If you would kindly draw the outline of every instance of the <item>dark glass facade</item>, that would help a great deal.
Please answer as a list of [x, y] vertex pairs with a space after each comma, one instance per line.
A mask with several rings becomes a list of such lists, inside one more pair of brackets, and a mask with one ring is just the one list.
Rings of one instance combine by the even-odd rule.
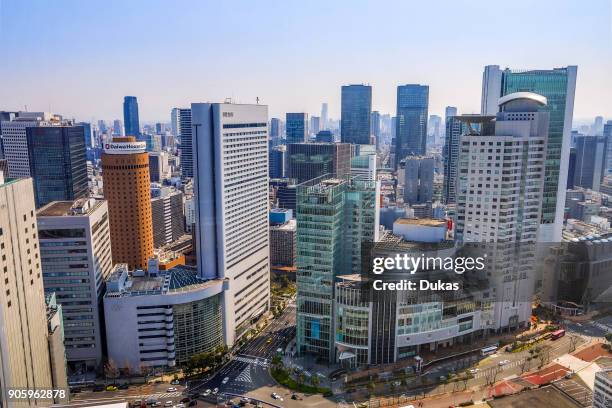
[[88, 195], [88, 184], [84, 130], [83, 126], [51, 126], [47, 127], [31, 127], [26, 129], [30, 170], [31, 177], [33, 178], [36, 207], [39, 208], [53, 201], [71, 201]]
[[395, 162], [397, 167], [401, 160], [410, 155], [426, 155], [426, 149], [429, 87], [425, 85], [411, 84], [397, 87], [397, 110], [395, 148], [395, 152], [396, 158]]
[[341, 140], [344, 143], [359, 144], [370, 144], [370, 134], [372, 95], [372, 88], [368, 85], [348, 85], [341, 88]]
[[306, 141], [308, 132], [308, 113], [286, 113], [286, 143], [302, 143]]
[[299, 184], [326, 174], [333, 174], [338, 176], [350, 174], [351, 145], [344, 143], [298, 143], [287, 145], [287, 177], [296, 179]]
[[125, 135], [138, 137], [140, 134], [139, 117], [137, 97], [133, 96], [125, 96], [123, 105], [124, 119]]

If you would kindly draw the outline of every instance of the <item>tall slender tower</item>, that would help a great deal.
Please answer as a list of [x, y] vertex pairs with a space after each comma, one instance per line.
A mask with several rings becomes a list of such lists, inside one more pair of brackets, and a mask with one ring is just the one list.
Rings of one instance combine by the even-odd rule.
[[137, 98], [134, 96], [125, 96], [123, 106], [124, 118], [125, 136], [132, 136], [136, 137], [140, 136], [139, 114]]
[[341, 140], [343, 143], [360, 144], [370, 144], [370, 132], [372, 97], [372, 88], [368, 85], [347, 85], [341, 87]]
[[193, 103], [191, 107], [192, 117], [194, 164], [194, 193], [196, 201], [196, 236], [198, 275], [204, 279], [227, 279], [227, 287], [224, 293], [224, 336], [226, 344], [231, 345], [248, 329], [253, 319], [268, 310], [270, 298], [270, 273], [268, 217], [268, 129], [267, 106], [223, 103]]
[[152, 220], [150, 193], [150, 184], [149, 161], [146, 151], [146, 142], [136, 142], [134, 136], [114, 138], [112, 142], [106, 144], [102, 159], [104, 194], [108, 204], [111, 238], [111, 244], [114, 263], [127, 263], [129, 267], [143, 269], [147, 267], [148, 260], [153, 254], [153, 243]]
[[429, 89], [428, 85], [409, 84], [397, 87], [397, 112], [395, 154], [395, 166], [398, 167], [401, 160], [410, 155], [425, 155], [426, 151], [427, 124], [428, 116]]
[[27, 399], [19, 401], [9, 399], [8, 390], [11, 388], [39, 390], [53, 388], [48, 345], [46, 311], [37, 235], [36, 218], [32, 179], [5, 179], [0, 172], [0, 253], [0, 266], [2, 277], [0, 285], [0, 334], [0, 406], [6, 407], [21, 406], [50, 406], [50, 401]]

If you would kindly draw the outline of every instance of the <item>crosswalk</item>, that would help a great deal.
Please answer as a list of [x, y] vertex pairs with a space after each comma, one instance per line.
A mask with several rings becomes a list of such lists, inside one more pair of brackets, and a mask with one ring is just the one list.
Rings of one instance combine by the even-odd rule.
[[174, 398], [179, 397], [183, 394], [182, 393], [177, 391], [178, 392], [170, 392], [162, 393], [152, 394], [146, 397], [151, 397], [159, 399], [170, 398]]
[[264, 358], [255, 358], [242, 355], [238, 355], [235, 359], [237, 361], [243, 362], [248, 364], [252, 364], [266, 368], [268, 367], [268, 360]]
[[487, 373], [494, 369], [501, 368], [501, 371], [507, 370], [514, 367], [518, 367], [522, 364], [523, 360], [517, 360], [508, 363], [502, 366], [493, 367], [477, 372], [474, 376], [476, 379], [481, 378], [487, 376]]
[[234, 381], [239, 382], [243, 382], [250, 383], [252, 382], [251, 375], [251, 371], [249, 366], [247, 366], [235, 379]]

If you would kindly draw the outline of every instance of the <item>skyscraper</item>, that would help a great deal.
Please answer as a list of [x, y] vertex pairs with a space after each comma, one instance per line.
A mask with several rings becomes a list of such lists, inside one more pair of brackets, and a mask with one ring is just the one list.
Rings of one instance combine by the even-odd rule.
[[606, 155], [606, 162], [605, 166], [606, 170], [606, 174], [612, 174], [612, 120], [609, 120], [603, 127], [603, 136], [607, 141], [607, 147], [608, 149]]
[[574, 170], [574, 176], [573, 185], [591, 189], [595, 191], [599, 191], [601, 183], [606, 173], [606, 156], [608, 148], [607, 144], [609, 140], [602, 136], [587, 136], [583, 135], [576, 138], [576, 158]]
[[362, 249], [365, 244], [377, 241], [379, 218], [379, 182], [348, 177], [336, 178], [328, 178], [324, 176], [298, 185], [297, 204], [297, 333], [297, 345], [298, 353], [314, 353], [329, 361], [335, 361], [334, 326], [335, 315], [333, 306], [334, 292], [334, 284], [337, 276], [345, 274], [360, 274], [362, 265]]
[[316, 135], [320, 130], [320, 117], [318, 116], [311, 116], [310, 119], [310, 126], [309, 131], [311, 135]]
[[[103, 334], [103, 324], [100, 319], [101, 314], [102, 288], [113, 267], [110, 243], [110, 230], [108, 218], [108, 207], [105, 200], [81, 199], [74, 201], [58, 201], [47, 204], [37, 212], [37, 216], [44, 287], [46, 295], [55, 293], [57, 300], [62, 306], [64, 322], [64, 338], [68, 365], [71, 370], [84, 372], [96, 370], [102, 361], [104, 351]], [[75, 302], [75, 293], [83, 294]]]
[[281, 135], [281, 119], [277, 118], [271, 118], [270, 123], [270, 137], [273, 141], [274, 140], [280, 139]]
[[368, 85], [346, 85], [341, 88], [341, 140], [343, 143], [360, 144], [370, 144], [370, 120], [372, 101], [372, 88]]
[[270, 178], [281, 178], [285, 177], [287, 149], [285, 145], [274, 146], [270, 151], [269, 164], [269, 174]]
[[118, 119], [117, 119], [113, 121], [113, 136], [120, 136], [118, 137], [124, 136], [123, 127], [123, 123]]
[[326, 103], [322, 103], [321, 112], [321, 130], [328, 130], [329, 126], [328, 109], [328, 104]]
[[298, 184], [327, 174], [331, 174], [339, 176], [350, 174], [351, 158], [351, 145], [347, 143], [320, 143], [293, 143], [287, 145], [287, 160], [286, 165], [287, 177], [296, 179]]
[[446, 133], [445, 144], [443, 150], [443, 167], [444, 175], [442, 197], [442, 201], [446, 204], [454, 204], [456, 201], [456, 193], [457, 169], [458, 162], [460, 137], [466, 131], [466, 127], [462, 121], [456, 117], [456, 108], [453, 115], [448, 115], [450, 112], [447, 107], [447, 115], [445, 121], [446, 129]]
[[[38, 390], [53, 388], [48, 345], [46, 311], [37, 235], [32, 179], [7, 180], [0, 173], [0, 206], [3, 210], [0, 214], [0, 239], [2, 250], [2, 260], [0, 264], [3, 272], [0, 294], [0, 316], [3, 328], [0, 332], [0, 357], [2, 361], [0, 365], [0, 376], [2, 383], [0, 390], [0, 404], [4, 407], [16, 406], [14, 398], [9, 399], [8, 390], [12, 388]], [[52, 401], [32, 399], [22, 400], [23, 406], [50, 406]]]
[[372, 111], [371, 114], [371, 125], [370, 134], [374, 136], [376, 140], [376, 147], [379, 148], [381, 143], [381, 117], [379, 112], [377, 111]]
[[172, 108], [171, 113], [171, 122], [170, 120], [171, 128], [171, 135], [175, 137], [179, 135], [180, 127], [180, 109], [178, 108]]
[[507, 68], [503, 71], [496, 65], [485, 66], [483, 80], [481, 114], [494, 115], [498, 110], [498, 98], [516, 92], [532, 92], [545, 96], [549, 102], [538, 109], [550, 113], [546, 161], [546, 173], [541, 215], [540, 242], [557, 242], [561, 240], [567, 180], [571, 130], [572, 122], [577, 70], [577, 66], [570, 66], [548, 70], [512, 70]]
[[395, 162], [396, 168], [401, 160], [410, 155], [426, 155], [426, 149], [428, 112], [429, 87], [425, 85], [412, 84], [397, 86], [397, 112], [396, 127]]
[[59, 116], [44, 112], [18, 112], [16, 117], [9, 121], [4, 121], [0, 122], [4, 157], [7, 161], [8, 165], [8, 177], [14, 178], [29, 177], [30, 173], [28, 154], [26, 128], [36, 126], [49, 126], [61, 123], [61, 117]]
[[432, 201], [433, 191], [434, 161], [433, 157], [409, 156], [405, 159], [404, 168], [405, 174], [404, 197], [404, 201], [410, 205], [419, 204], [424, 204]]
[[114, 138], [112, 142], [107, 144], [102, 155], [102, 163], [104, 195], [108, 203], [112, 250], [113, 259], [114, 263], [127, 263], [131, 269], [146, 269], [149, 258], [153, 256], [153, 241], [150, 190], [150, 184], [149, 161], [145, 142], [137, 142], [133, 135], [120, 138]]
[[295, 143], [302, 143], [307, 141], [308, 133], [308, 113], [286, 113], [286, 144]]
[[140, 134], [140, 130], [139, 115], [137, 98], [134, 96], [125, 96], [123, 106], [124, 119], [125, 133], [126, 136], [133, 136], [139, 138]]
[[197, 251], [198, 277], [205, 279], [219, 278], [227, 280], [227, 287], [224, 291], [224, 337], [226, 344], [232, 345], [250, 326], [252, 320], [269, 309], [270, 293], [269, 237], [268, 224], [268, 127], [267, 106], [211, 103], [192, 103], [191, 108], [194, 139], [194, 194], [196, 202], [196, 229], [195, 236]]
[[180, 149], [181, 175], [182, 179], [190, 178], [194, 178], [193, 148], [192, 131], [191, 109], [179, 109], [180, 125], [179, 131], [181, 142]]
[[92, 131], [91, 124], [86, 122], [79, 122], [75, 124], [75, 125], [83, 127], [84, 137], [85, 141], [84, 139], [86, 149], [90, 149], [95, 147], [96, 146], [96, 142], [93, 137]]
[[[499, 100], [500, 111], [495, 117], [488, 115], [472, 115], [461, 117], [473, 131], [461, 136], [457, 188], [457, 205], [455, 237], [459, 243], [487, 244], [486, 272], [482, 276], [488, 283], [492, 296], [488, 301], [493, 306], [481, 319], [484, 329], [497, 331], [507, 328], [511, 329], [527, 325], [530, 321], [535, 271], [535, 243], [537, 242], [545, 175], [546, 142], [548, 135], [550, 113], [540, 109], [547, 103], [547, 99], [541, 95], [529, 92], [510, 93]], [[478, 129], [474, 129], [474, 124], [478, 124]]]
[[170, 243], [178, 239], [185, 233], [184, 222], [184, 216], [183, 193], [173, 188], [165, 187], [161, 187], [159, 196], [152, 198], [151, 201], [153, 233], [153, 239], [154, 247], [158, 248]]
[[62, 201], [73, 200], [88, 196], [88, 182], [84, 130], [83, 126], [37, 126], [27, 128], [26, 132], [30, 174], [33, 179], [36, 207], [39, 208], [52, 201]]

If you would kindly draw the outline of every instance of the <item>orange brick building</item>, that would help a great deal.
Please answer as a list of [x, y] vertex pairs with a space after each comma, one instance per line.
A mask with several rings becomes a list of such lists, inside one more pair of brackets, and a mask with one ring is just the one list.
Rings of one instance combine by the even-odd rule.
[[102, 156], [102, 166], [104, 195], [108, 203], [112, 255], [114, 263], [127, 263], [130, 269], [146, 269], [148, 259], [153, 256], [153, 242], [149, 163], [145, 142], [137, 142], [133, 136], [114, 138], [112, 142], [105, 144]]

